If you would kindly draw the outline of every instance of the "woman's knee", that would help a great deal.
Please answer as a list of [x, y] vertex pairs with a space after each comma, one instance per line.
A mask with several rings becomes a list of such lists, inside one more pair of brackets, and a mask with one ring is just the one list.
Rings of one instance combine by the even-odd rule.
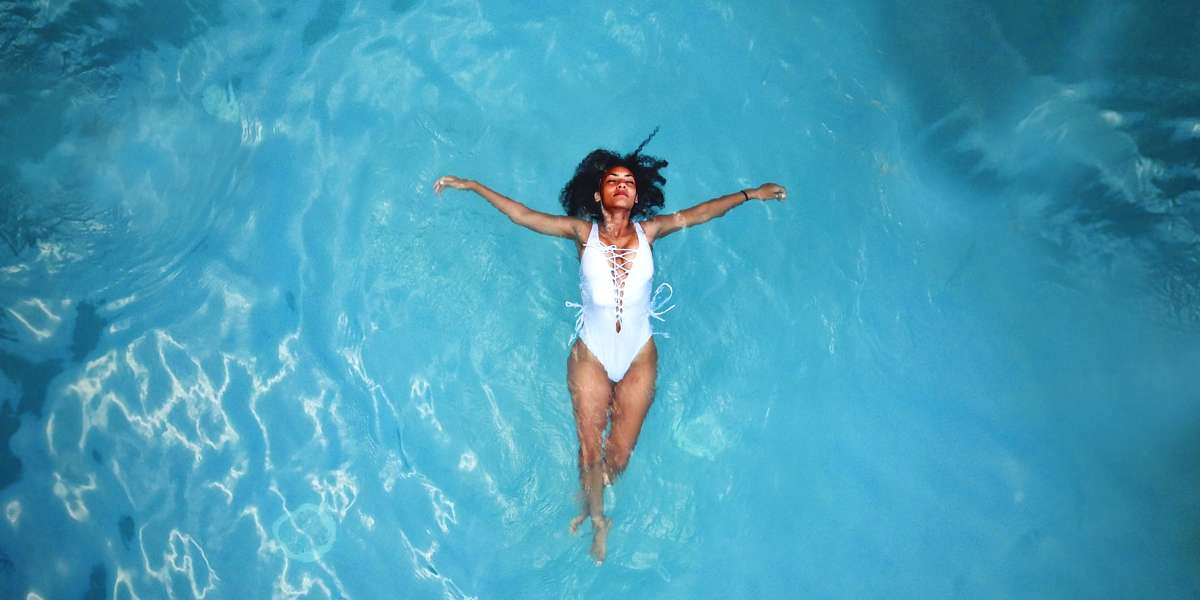
[[610, 476], [619, 475], [625, 470], [631, 457], [632, 449], [623, 444], [610, 442], [605, 450], [604, 461]]
[[602, 462], [604, 457], [598, 442], [596, 443], [581, 443], [579, 449], [579, 459], [581, 466], [588, 467], [594, 467], [599, 466]]

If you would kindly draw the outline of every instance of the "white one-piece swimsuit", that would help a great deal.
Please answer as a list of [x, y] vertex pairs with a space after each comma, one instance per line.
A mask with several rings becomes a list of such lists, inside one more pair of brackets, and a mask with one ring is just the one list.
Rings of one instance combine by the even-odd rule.
[[591, 352], [599, 359], [611, 381], [616, 382], [623, 378], [636, 355], [652, 336], [651, 317], [658, 317], [652, 306], [652, 282], [654, 271], [653, 255], [640, 224], [634, 223], [639, 246], [631, 250], [603, 244], [599, 238], [597, 225], [593, 224], [580, 259], [580, 284], [582, 304], [576, 332]]

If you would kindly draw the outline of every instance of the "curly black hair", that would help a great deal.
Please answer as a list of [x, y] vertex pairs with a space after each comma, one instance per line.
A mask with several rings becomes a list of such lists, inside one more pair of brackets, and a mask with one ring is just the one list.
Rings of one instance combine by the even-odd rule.
[[602, 178], [607, 171], [615, 167], [625, 167], [633, 174], [637, 193], [637, 200], [631, 211], [631, 219], [642, 220], [653, 216], [666, 204], [662, 187], [667, 181], [659, 172], [668, 165], [667, 161], [652, 156], [641, 154], [641, 150], [658, 132], [658, 127], [632, 152], [624, 155], [605, 149], [597, 149], [588, 154], [577, 166], [574, 175], [560, 192], [559, 200], [568, 215], [597, 222], [602, 219], [601, 207], [593, 195], [599, 190]]

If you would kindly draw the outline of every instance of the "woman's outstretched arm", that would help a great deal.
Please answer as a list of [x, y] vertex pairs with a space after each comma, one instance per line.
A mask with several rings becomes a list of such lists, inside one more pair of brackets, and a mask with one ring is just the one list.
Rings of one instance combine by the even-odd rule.
[[496, 192], [479, 182], [448, 175], [437, 179], [434, 184], [434, 191], [439, 194], [446, 188], [462, 189], [475, 192], [504, 214], [514, 223], [541, 234], [572, 239], [578, 241], [584, 239], [589, 233], [587, 229], [588, 223], [580, 219], [566, 216], [554, 215], [533, 210], [521, 203]]
[[707, 222], [723, 215], [736, 206], [750, 199], [763, 200], [784, 200], [786, 196], [786, 188], [774, 183], [765, 183], [755, 188], [736, 192], [713, 199], [675, 213], [657, 216], [644, 222], [643, 229], [652, 241], [680, 230]]

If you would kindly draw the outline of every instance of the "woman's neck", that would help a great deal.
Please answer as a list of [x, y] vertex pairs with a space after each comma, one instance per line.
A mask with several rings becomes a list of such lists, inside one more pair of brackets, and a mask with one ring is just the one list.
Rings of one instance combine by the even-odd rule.
[[602, 220], [599, 226], [602, 233], [609, 239], [623, 238], [627, 236], [632, 228], [632, 222], [630, 218], [630, 212], [627, 210], [614, 210], [602, 209]]

